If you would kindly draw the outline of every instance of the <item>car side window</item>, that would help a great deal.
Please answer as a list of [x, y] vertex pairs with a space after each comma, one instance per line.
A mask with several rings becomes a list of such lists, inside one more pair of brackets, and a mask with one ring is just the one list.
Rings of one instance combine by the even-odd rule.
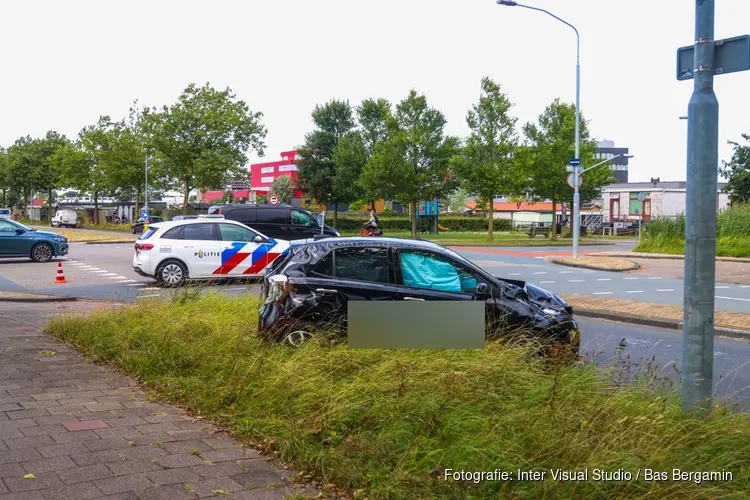
[[182, 240], [182, 233], [183, 227], [179, 226], [171, 229], [166, 232], [160, 239], [173, 240]]
[[309, 273], [313, 276], [353, 280], [377, 283], [388, 283], [388, 252], [386, 248], [371, 248], [353, 247], [351, 248], [340, 248], [328, 253]]
[[222, 241], [245, 242], [253, 242], [257, 234], [249, 229], [232, 224], [219, 224], [220, 233]]
[[472, 293], [476, 292], [477, 282], [476, 277], [467, 271], [451, 263], [448, 259], [433, 254], [418, 252], [401, 251], [398, 253], [403, 285], [408, 287], [456, 293]]
[[5, 221], [0, 220], [0, 232], [11, 232], [15, 233], [17, 227], [12, 224]]
[[183, 240], [216, 240], [214, 228], [216, 224], [202, 223], [190, 224], [183, 226]]
[[311, 226], [314, 224], [313, 219], [307, 213], [297, 210], [291, 210], [291, 220], [293, 225]]
[[284, 208], [263, 208], [258, 210], [257, 219], [258, 223], [273, 224], [287, 224], [288, 222], [287, 215], [288, 211]]

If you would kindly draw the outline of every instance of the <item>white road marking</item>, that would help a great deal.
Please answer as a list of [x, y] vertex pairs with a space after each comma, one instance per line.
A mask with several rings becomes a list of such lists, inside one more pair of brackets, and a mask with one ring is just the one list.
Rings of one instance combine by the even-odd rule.
[[532, 274], [537, 275], [549, 274], [546, 272], [535, 272]]
[[571, 271], [560, 271], [559, 274], [570, 274], [573, 272]]
[[740, 285], [740, 288], [750, 288], [750, 285]]
[[728, 286], [715, 286], [716, 289], [727, 289], [731, 287]]
[[522, 274], [520, 273], [509, 273], [508, 276], [519, 276]]
[[151, 294], [149, 295], [140, 295], [135, 298], [138, 299], [153, 297], [160, 297], [160, 295], [158, 294]]
[[89, 267], [91, 266], [86, 266], [86, 264], [82, 263], [74, 263], [76, 264], [71, 264], [77, 267]]
[[109, 271], [103, 270], [98, 270], [88, 269], [85, 271], [97, 274], [106, 273]]
[[625, 280], [636, 280], [639, 278], [633, 277], [628, 277], [624, 278], [621, 279]]
[[613, 279], [609, 278], [598, 278], [600, 279], [596, 279], [596, 281], [610, 281]]
[[100, 270], [100, 268], [90, 267], [92, 266], [87, 266], [87, 271], [96, 271]]
[[595, 292], [594, 295], [609, 295], [615, 293], [613, 292]]
[[160, 290], [160, 288], [156, 287], [146, 287], [148, 288], [143, 288], [143, 290]]
[[144, 286], [147, 284], [141, 283], [131, 283], [133, 284], [129, 284], [126, 286], [131, 287]]
[[645, 293], [642, 291], [627, 291], [625, 292], [629, 294], [634, 293]]
[[552, 284], [557, 282], [555, 281], [541, 281], [538, 283], [543, 284]]
[[750, 299], [737, 298], [731, 297], [719, 296], [715, 296], [715, 298], [729, 300], [734, 300], [739, 301], [750, 302]]
[[122, 276], [114, 276], [116, 277], [111, 277], [107, 279], [114, 280], [127, 279], [126, 277]]
[[664, 278], [661, 277], [650, 277], [647, 279], [652, 280], [659, 280]]
[[136, 281], [137, 280], [129, 279], [125, 279], [117, 281], [117, 283], [132, 283]]
[[101, 276], [116, 276], [116, 273], [107, 273], [105, 274], [101, 274]]
[[657, 289], [657, 292], [672, 292], [675, 290], [673, 289]]
[[583, 282], [586, 280], [579, 280], [575, 279], [577, 280], [567, 280], [570, 282]]

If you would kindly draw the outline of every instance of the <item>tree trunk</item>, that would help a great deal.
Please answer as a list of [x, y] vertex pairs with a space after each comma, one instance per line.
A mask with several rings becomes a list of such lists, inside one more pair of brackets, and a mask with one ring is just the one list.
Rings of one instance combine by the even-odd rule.
[[183, 215], [187, 215], [188, 213], [189, 193], [190, 191], [189, 178], [185, 178], [184, 181], [184, 194], [183, 211]]
[[94, 224], [97, 225], [99, 224], [99, 219], [98, 198], [98, 192], [94, 192]]
[[550, 230], [550, 237], [552, 240], [556, 240], [556, 236], [557, 216], [556, 211], [557, 213], [557, 201], [553, 196], [552, 201], [552, 226]]
[[493, 225], [494, 213], [493, 215], [494, 209], [494, 207], [491, 203], [491, 208], [488, 213], [488, 239], [489, 241], [493, 241], [494, 234], [493, 231]]
[[337, 230], [338, 216], [338, 201], [335, 201], [333, 205], [334, 205], [333, 222], [332, 220], [333, 228]]
[[411, 228], [412, 238], [417, 238], [417, 220], [416, 216], [417, 202], [410, 202], [411, 211], [410, 209]]
[[51, 188], [48, 192], [48, 217], [49, 221], [51, 221], [52, 213], [52, 203], [53, 191]]
[[136, 190], [135, 203], [135, 212], [136, 214], [140, 213], [140, 188], [139, 186]]
[[6, 197], [6, 189], [3, 189], [3, 205], [2, 203], [3, 208], [5, 208], [7, 204]]

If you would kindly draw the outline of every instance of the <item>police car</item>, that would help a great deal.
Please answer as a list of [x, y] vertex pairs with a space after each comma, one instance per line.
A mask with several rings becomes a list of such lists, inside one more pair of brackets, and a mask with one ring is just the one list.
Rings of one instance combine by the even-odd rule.
[[150, 224], [135, 244], [135, 251], [132, 263], [134, 271], [139, 275], [155, 279], [163, 285], [172, 287], [182, 284], [188, 279], [227, 278], [237, 278], [258, 276], [278, 257], [286, 252], [290, 246], [290, 242], [271, 238], [249, 228], [241, 223], [224, 219], [223, 215], [205, 215], [198, 218]]

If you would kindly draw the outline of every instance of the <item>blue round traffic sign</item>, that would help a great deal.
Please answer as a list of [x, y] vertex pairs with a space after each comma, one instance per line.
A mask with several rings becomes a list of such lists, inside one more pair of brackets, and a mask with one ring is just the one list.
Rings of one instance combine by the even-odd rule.
[[146, 219], [149, 217], [149, 212], [147, 209], [143, 209], [140, 214], [141, 218]]

